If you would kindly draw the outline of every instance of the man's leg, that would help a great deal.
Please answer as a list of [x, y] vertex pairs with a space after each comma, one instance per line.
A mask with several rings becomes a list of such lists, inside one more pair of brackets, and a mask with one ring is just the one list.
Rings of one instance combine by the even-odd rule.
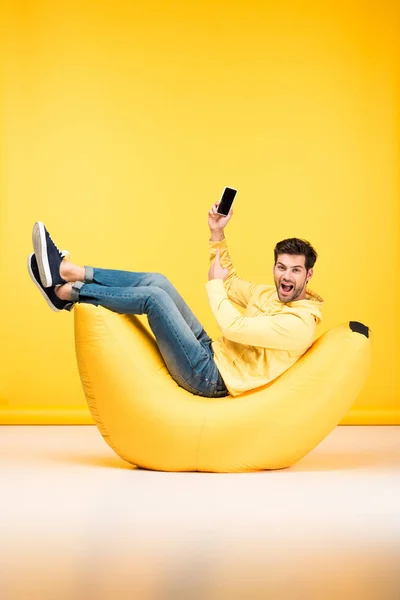
[[152, 286], [164, 290], [172, 299], [183, 318], [189, 326], [198, 340], [203, 344], [210, 345], [212, 341], [196, 317], [171, 282], [165, 276], [160, 273], [144, 272], [134, 272], [119, 270], [113, 270], [79, 266], [71, 262], [64, 259], [61, 263], [60, 268], [60, 275], [66, 281], [71, 282], [80, 281], [86, 283], [91, 283], [109, 287], [137, 287]]
[[168, 293], [158, 287], [149, 285], [141, 286], [115, 287], [105, 286], [99, 284], [78, 282], [73, 284], [68, 283], [55, 290], [59, 299], [102, 306], [108, 309], [121, 314], [146, 314], [150, 327], [154, 334], [160, 351], [171, 375], [180, 386], [195, 394], [210, 397], [227, 395], [223, 382], [213, 358], [211, 347], [200, 342], [182, 316], [175, 303]]
[[[28, 266], [31, 277], [53, 310], [71, 310], [73, 303], [77, 301], [103, 306], [116, 312], [128, 314], [146, 314], [168, 369], [179, 385], [195, 393], [209, 397], [226, 395], [227, 391], [214, 361], [210, 338], [205, 338], [199, 323], [199, 331], [193, 332], [168, 292], [152, 285], [127, 287], [119, 286], [110, 287], [94, 283], [85, 283], [86, 274], [84, 268], [75, 266], [68, 275], [68, 265], [64, 258], [64, 252], [59, 250], [42, 222], [36, 222], [33, 229], [32, 238], [35, 253], [28, 258]], [[76, 282], [72, 290], [72, 281]]]
[[[170, 282], [163, 276], [159, 274], [139, 273], [131, 273], [124, 271], [116, 271], [96, 269], [76, 265], [64, 259], [65, 253], [59, 250], [48, 231], [42, 222], [38, 221], [34, 225], [32, 233], [32, 239], [34, 250], [34, 256], [28, 259], [28, 265], [32, 279], [45, 297], [48, 302], [54, 310], [60, 310], [53, 304], [59, 302], [53, 291], [59, 285], [69, 282], [81, 281], [87, 283], [97, 283], [101, 285], [116, 287], [152, 285], [160, 288], [167, 292], [173, 300], [180, 313], [199, 341], [209, 347], [211, 346], [211, 340], [188, 306]], [[32, 274], [31, 263], [37, 263], [38, 275]]]

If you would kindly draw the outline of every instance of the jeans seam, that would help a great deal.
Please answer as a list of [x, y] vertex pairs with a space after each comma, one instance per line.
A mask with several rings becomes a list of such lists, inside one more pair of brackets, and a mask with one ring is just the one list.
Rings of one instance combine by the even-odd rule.
[[[164, 313], [169, 323], [173, 329], [177, 337], [179, 343], [185, 355], [190, 366], [190, 367], [195, 374], [197, 374], [197, 373], [187, 353], [185, 348], [180, 339], [177, 331], [171, 320], [169, 318], [167, 313]], [[153, 301], [157, 304], [159, 308], [163, 310], [163, 308], [157, 300], [158, 299], [153, 299]], [[187, 383], [185, 379], [182, 377], [183, 380]]]
[[[167, 313], [165, 313], [167, 319], [171, 326], [174, 330], [177, 336], [178, 341], [186, 357], [194, 375], [199, 378], [200, 381], [213, 385], [209, 380], [201, 376], [199, 372], [195, 369], [189, 356], [184, 346], [180, 340], [178, 333], [175, 327], [172, 322], [169, 318]], [[153, 303], [154, 301], [163, 311], [163, 307], [160, 304], [157, 299], [153, 299]], [[194, 389], [192, 385], [187, 382], [185, 378], [181, 375], [183, 381], [193, 389]], [[202, 343], [197, 340], [198, 344], [204, 349]]]

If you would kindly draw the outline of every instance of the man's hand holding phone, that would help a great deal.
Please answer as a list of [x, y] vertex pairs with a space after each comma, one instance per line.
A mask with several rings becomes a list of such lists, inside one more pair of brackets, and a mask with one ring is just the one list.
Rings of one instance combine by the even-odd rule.
[[226, 187], [225, 188], [219, 202], [213, 204], [208, 215], [208, 222], [211, 232], [211, 241], [220, 241], [224, 238], [223, 229], [229, 221], [233, 214], [231, 207], [237, 193], [237, 189]]
[[230, 220], [233, 214], [232, 207], [227, 216], [223, 216], [217, 213], [219, 203], [214, 203], [208, 213], [208, 223], [211, 233], [211, 241], [221, 241], [224, 237], [223, 231], [225, 227]]
[[[211, 234], [211, 241], [222, 241], [224, 238], [224, 228], [233, 216], [233, 212], [231, 207], [236, 194], [236, 189], [226, 187], [220, 201], [213, 204], [208, 213], [208, 223]], [[209, 280], [216, 279], [221, 279], [225, 280], [228, 276], [229, 272], [228, 268], [223, 268], [220, 262], [220, 251], [218, 248], [216, 257], [209, 270], [208, 276]]]

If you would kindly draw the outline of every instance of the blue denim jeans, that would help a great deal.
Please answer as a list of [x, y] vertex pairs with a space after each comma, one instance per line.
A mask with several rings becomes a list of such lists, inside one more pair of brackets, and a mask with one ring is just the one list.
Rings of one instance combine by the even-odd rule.
[[220, 397], [229, 395], [227, 389], [214, 361], [210, 338], [200, 323], [170, 281], [163, 274], [147, 272], [133, 272], [101, 269], [86, 266], [84, 282], [77, 282], [73, 284], [71, 299], [75, 302], [99, 305], [117, 313], [126, 314], [146, 315], [150, 326], [168, 370], [178, 385], [194, 394], [207, 397]]

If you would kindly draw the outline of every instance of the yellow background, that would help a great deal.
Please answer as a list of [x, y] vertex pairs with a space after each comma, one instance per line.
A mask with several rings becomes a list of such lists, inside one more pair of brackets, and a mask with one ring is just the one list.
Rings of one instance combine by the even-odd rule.
[[399, 156], [397, 45], [399, 8], [396, 1], [310, 2], [234, 1], [80, 1], [26, 0], [2, 4], [1, 179], [0, 265], [1, 271], [1, 337], [0, 418], [3, 423], [90, 423], [75, 361], [73, 313], [52, 313], [30, 280], [25, 263], [31, 250], [31, 231], [34, 221], [43, 219], [59, 248], [68, 249], [77, 263], [112, 268], [159, 271], [170, 277], [213, 338], [219, 335], [204, 292], [208, 268], [207, 210], [228, 184], [238, 189], [234, 216], [226, 232], [233, 260], [241, 277], [258, 282], [272, 283], [273, 245], [282, 238], [296, 236], [310, 240], [319, 253], [311, 286], [326, 302], [320, 333], [343, 321], [360, 320], [372, 329], [373, 364], [365, 387], [344, 423], [400, 423], [399, 380]]

